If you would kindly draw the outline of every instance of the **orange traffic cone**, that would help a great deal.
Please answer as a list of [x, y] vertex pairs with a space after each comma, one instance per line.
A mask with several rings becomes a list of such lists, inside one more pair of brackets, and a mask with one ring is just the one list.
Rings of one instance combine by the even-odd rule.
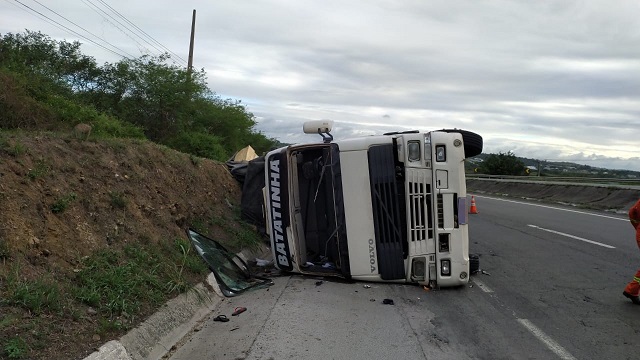
[[478, 214], [478, 212], [476, 206], [475, 198], [476, 197], [472, 196], [471, 201], [471, 205], [469, 211], [470, 214]]

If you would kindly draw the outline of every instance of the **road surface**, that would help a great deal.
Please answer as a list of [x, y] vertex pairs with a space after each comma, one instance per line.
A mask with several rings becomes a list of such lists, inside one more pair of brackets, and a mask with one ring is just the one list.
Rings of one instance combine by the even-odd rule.
[[[471, 251], [480, 254], [480, 266], [484, 273], [474, 275], [467, 287], [426, 291], [419, 286], [396, 284], [372, 284], [297, 276], [279, 276], [269, 290], [257, 290], [223, 301], [218, 309], [191, 333], [169, 357], [174, 360], [190, 359], [546, 359], [637, 359], [640, 352], [640, 307], [621, 296], [622, 290], [640, 264], [640, 252], [635, 244], [633, 228], [624, 216], [534, 203], [475, 196], [479, 214], [470, 216]], [[212, 319], [219, 314], [227, 314], [230, 322], [217, 322]], [[247, 307], [247, 311], [237, 316], [230, 315], [237, 306]], [[394, 305], [383, 305], [384, 299], [393, 299]]]

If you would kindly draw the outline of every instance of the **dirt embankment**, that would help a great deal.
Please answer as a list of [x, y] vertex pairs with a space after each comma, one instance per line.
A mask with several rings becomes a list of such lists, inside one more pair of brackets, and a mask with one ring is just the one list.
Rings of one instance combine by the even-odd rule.
[[528, 199], [533, 199], [551, 203], [566, 204], [583, 208], [602, 210], [625, 213], [640, 197], [640, 190], [618, 188], [602, 186], [572, 185], [545, 184], [537, 183], [504, 182], [488, 180], [467, 179], [467, 190], [471, 193], [482, 193]]
[[[133, 313], [102, 311], [100, 301], [90, 308], [71, 287], [76, 285], [86, 259], [102, 251], [123, 254], [132, 245], [141, 250], [136, 254], [157, 254], [153, 249], [172, 249], [176, 239], [186, 239], [185, 229], [191, 226], [210, 235], [237, 252], [230, 239], [246, 226], [238, 222], [241, 191], [238, 183], [230, 174], [225, 164], [190, 156], [147, 141], [118, 139], [108, 140], [80, 140], [70, 136], [0, 134], [0, 315], [0, 358], [80, 358], [110, 339], [116, 338], [161, 306], [162, 298], [136, 306], [139, 312]], [[176, 275], [184, 276], [186, 270], [176, 267]], [[202, 280], [195, 275], [186, 280], [194, 283]], [[169, 290], [159, 292], [167, 297], [176, 296]], [[36, 292], [33, 284], [40, 286], [44, 291]], [[142, 271], [158, 272], [158, 268], [149, 268]], [[123, 259], [112, 259], [119, 264]], [[171, 264], [158, 264], [163, 268]]]
[[225, 165], [213, 161], [195, 158], [149, 142], [122, 140], [96, 142], [40, 136], [36, 137], [13, 137], [6, 139], [0, 166], [0, 198], [3, 204], [0, 214], [0, 238], [12, 253], [28, 255], [32, 262], [59, 266], [63, 268], [71, 266], [80, 258], [99, 249], [142, 238], [151, 242], [166, 241], [185, 236], [184, 230], [189, 224], [205, 221], [229, 211], [229, 207], [239, 203], [240, 191], [238, 184], [230, 175]]

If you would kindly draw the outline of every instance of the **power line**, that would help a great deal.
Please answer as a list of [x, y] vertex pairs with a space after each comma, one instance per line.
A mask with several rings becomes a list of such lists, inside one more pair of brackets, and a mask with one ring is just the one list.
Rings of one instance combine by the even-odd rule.
[[[154, 38], [139, 27], [129, 20], [123, 15], [104, 1], [103, 0], [99, 0], [101, 3], [124, 20], [131, 25], [141, 33], [154, 42], [160, 46], [165, 50], [176, 56], [178, 59], [182, 60], [182, 62], [186, 64], [186, 61], [178, 55], [165, 46]], [[153, 46], [152, 44], [149, 45]]]
[[[130, 27], [120, 21], [116, 18], [111, 15], [90, 0], [82, 1], [86, 3], [89, 2], [93, 8], [98, 10], [103, 14], [97, 13], [100, 15], [106, 20], [128, 37], [135, 42], [141, 47], [145, 49], [148, 53], [152, 52], [142, 44], [135, 39], [130, 36], [124, 30], [128, 31], [128, 32], [137, 37], [160, 53], [167, 52], [159, 48], [149, 41], [133, 31]], [[114, 13], [127, 22], [131, 24], [140, 31], [144, 32], [138, 27], [117, 11], [107, 4], [100, 0], [100, 2], [104, 5]], [[151, 38], [153, 40], [161, 46], [170, 52], [172, 51], [165, 47], [155, 39]], [[110, 21], [107, 17], [111, 19], [121, 26], [117, 26], [114, 22]], [[174, 59], [173, 61], [175, 64], [176, 62]]]
[[13, 0], [15, 1], [31, 11], [38, 14], [47, 19], [48, 22], [52, 22], [62, 27], [66, 30], [94, 44], [99, 47], [123, 58], [128, 58], [128, 57], [106, 47], [79, 33], [52, 19], [38, 11], [25, 4], [18, 0]]
[[[6, 1], [17, 8], [38, 18], [43, 21], [47, 22], [49, 21], [45, 18], [37, 14], [35, 14], [32, 12], [30, 12], [26, 9], [18, 5], [10, 0], [4, 0]], [[52, 23], [50, 23], [50, 24], [52, 25], [63, 31], [67, 31], [60, 26]]]
[[135, 57], [130, 54], [114, 45], [110, 43], [106, 40], [94, 34], [82, 27], [72, 21], [61, 15], [59, 13], [44, 5], [37, 0], [31, 0], [33, 1], [45, 8], [51, 12], [57, 15], [61, 18], [72, 24], [94, 37], [102, 41], [110, 46], [115, 49], [129, 56], [130, 57]]
[[[140, 48], [145, 49], [147, 53], [151, 53], [151, 51], [142, 44], [132, 37], [126, 32], [119, 27], [108, 19], [108, 18], [109, 17], [115, 21], [122, 25], [122, 24], [115, 19], [110, 15], [96, 5], [91, 2], [91, 0], [81, 0], [88, 6], [89, 6], [97, 13], [113, 26], [119, 30], [119, 31], [137, 44]], [[100, 12], [101, 12], [107, 16], [105, 17], [104, 15], [100, 14]]]
[[[90, 0], [81, 0], [90, 8], [126, 36], [133, 41], [142, 49], [148, 53], [152, 52], [128, 33], [136, 36], [159, 52], [166, 52], [170, 53], [184, 65], [187, 64], [185, 60], [128, 19], [124, 15], [102, 0], [97, 0], [106, 8], [115, 14], [133, 27], [128, 26], [115, 18]], [[7, 0], [6, 1], [19, 8], [62, 30], [78, 36], [108, 51], [124, 58], [133, 58], [134, 56], [119, 48], [103, 38], [91, 32], [52, 9], [37, 0], [31, 0], [42, 7], [96, 39], [116, 50], [110, 49], [86, 36], [79, 33], [44, 14], [19, 0], [14, 1], [23, 6], [21, 7]], [[159, 48], [152, 43], [158, 44], [162, 49]], [[114, 21], [121, 26], [116, 25]]]

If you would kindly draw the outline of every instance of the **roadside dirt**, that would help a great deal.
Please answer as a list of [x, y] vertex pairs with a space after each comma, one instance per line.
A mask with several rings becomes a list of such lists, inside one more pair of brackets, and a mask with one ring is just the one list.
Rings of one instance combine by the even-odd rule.
[[[83, 258], [103, 249], [116, 249], [134, 243], [152, 246], [186, 237], [185, 230], [194, 224], [235, 251], [224, 229], [235, 226], [233, 214], [239, 214], [240, 188], [223, 163], [192, 157], [152, 143], [130, 140], [83, 141], [70, 136], [38, 135], [2, 135], [0, 142], [0, 280], [7, 280], [10, 271], [19, 271], [19, 282], [43, 278], [54, 279], [72, 278]], [[80, 312], [75, 318], [48, 312], [35, 314], [14, 303], [8, 306], [0, 302], [0, 358], [8, 358], [11, 353], [17, 358], [32, 358], [35, 340], [41, 343], [37, 358], [75, 359], [83, 357], [107, 341], [122, 335], [117, 331], [101, 336], [96, 335], [96, 321]], [[155, 310], [145, 306], [135, 318], [139, 321]], [[28, 352], [16, 350], [22, 337]], [[0, 300], [7, 289], [7, 284], [0, 283]], [[30, 333], [23, 333], [31, 322], [35, 324]], [[7, 343], [8, 339], [17, 337], [17, 342]], [[41, 324], [47, 324], [44, 331]]]

